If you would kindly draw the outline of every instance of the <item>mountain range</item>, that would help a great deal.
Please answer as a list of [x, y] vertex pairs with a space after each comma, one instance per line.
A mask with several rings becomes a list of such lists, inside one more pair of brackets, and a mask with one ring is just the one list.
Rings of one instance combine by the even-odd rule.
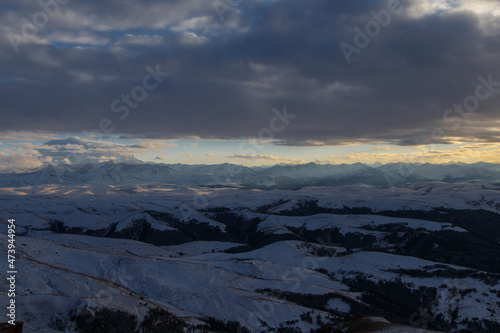
[[[132, 163], [105, 163], [74, 165], [47, 165], [27, 173], [0, 173], [0, 237], [6, 245], [7, 220], [14, 219], [16, 224], [17, 305], [19, 318], [23, 320], [28, 331], [39, 332], [143, 333], [149, 332], [197, 333], [408, 332], [500, 332], [500, 324], [500, 164], [483, 163], [366, 165], [361, 163], [334, 165], [326, 164], [278, 165], [266, 167], [249, 167], [233, 164], [203, 165]], [[0, 279], [0, 290], [8, 290], [7, 279]], [[7, 247], [0, 247], [0, 254], [7, 257]]]
[[500, 164], [494, 164], [481, 162], [472, 164], [459, 163], [451, 164], [422, 164], [396, 163], [377, 166], [371, 166], [361, 163], [336, 165], [311, 163], [298, 165], [277, 165], [269, 167], [249, 167], [233, 164], [201, 165], [104, 162], [106, 163], [75, 165], [47, 165], [37, 169], [21, 173], [0, 173], [0, 186], [7, 187], [52, 184], [91, 184], [128, 185], [154, 183], [207, 186], [216, 186], [265, 189], [297, 189], [308, 186], [364, 185], [385, 188], [413, 182], [428, 181], [438, 181], [450, 183], [475, 180], [500, 180]]

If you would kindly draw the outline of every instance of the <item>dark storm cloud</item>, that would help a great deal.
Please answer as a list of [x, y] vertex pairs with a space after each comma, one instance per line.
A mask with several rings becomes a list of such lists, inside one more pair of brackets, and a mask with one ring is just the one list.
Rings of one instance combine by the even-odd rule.
[[[101, 120], [107, 118], [104, 128], [125, 136], [159, 138], [195, 137], [228, 139], [257, 136], [273, 117], [272, 109], [287, 106], [289, 112], [298, 116], [284, 129], [273, 134], [280, 144], [307, 145], [386, 141], [401, 145], [417, 144], [430, 138], [434, 129], [441, 128], [444, 134], [434, 141], [448, 144], [450, 136], [498, 143], [498, 133], [487, 136], [482, 125], [499, 121], [498, 108], [500, 100], [496, 95], [482, 102], [476, 112], [456, 126], [457, 122], [443, 122], [443, 115], [448, 108], [474, 94], [480, 76], [499, 82], [500, 35], [484, 16], [467, 10], [412, 15], [411, 9], [419, 2], [402, 2], [403, 13], [393, 16], [390, 24], [381, 31], [361, 53], [352, 55], [352, 63], [348, 64], [339, 46], [342, 41], [354, 45], [355, 27], [363, 28], [373, 18], [369, 12], [387, 9], [388, 1], [334, 1], [330, 0], [296, 1], [242, 1], [232, 10], [224, 11], [222, 21], [210, 1], [126, 1], [72, 1], [59, 7], [59, 12], [14, 52], [7, 34], [14, 33], [22, 37], [23, 16], [30, 20], [41, 9], [36, 1], [3, 1], [0, 28], [0, 108], [2, 116], [0, 130], [20, 130], [74, 133], [99, 129]], [[144, 79], [157, 64], [159, 69], [170, 74], [153, 89], [144, 90]], [[129, 105], [120, 100], [122, 94], [129, 95], [137, 86], [136, 93], [147, 91], [145, 100]], [[111, 105], [117, 98], [122, 112], [113, 112]], [[153, 86], [154, 78], [145, 81]]]

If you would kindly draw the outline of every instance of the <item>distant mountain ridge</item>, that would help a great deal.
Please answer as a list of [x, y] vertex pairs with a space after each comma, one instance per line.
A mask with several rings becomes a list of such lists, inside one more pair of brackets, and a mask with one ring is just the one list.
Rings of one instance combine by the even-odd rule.
[[466, 164], [462, 163], [450, 164], [419, 164], [395, 163], [378, 166], [369, 166], [361, 163], [336, 165], [311, 163], [298, 165], [277, 165], [266, 168], [260, 167], [256, 168], [227, 163], [215, 165], [193, 165], [181, 164], [123, 163], [105, 162], [105, 163], [74, 165], [48, 165], [32, 171], [21, 173], [0, 173], [0, 186], [7, 187], [53, 184], [134, 184], [157, 183], [206, 186], [224, 186], [244, 188], [273, 189], [296, 189], [308, 186], [364, 185], [378, 187], [398, 186], [407, 183], [425, 181], [439, 181], [449, 183], [476, 180], [500, 180], [500, 164], [484, 163]]

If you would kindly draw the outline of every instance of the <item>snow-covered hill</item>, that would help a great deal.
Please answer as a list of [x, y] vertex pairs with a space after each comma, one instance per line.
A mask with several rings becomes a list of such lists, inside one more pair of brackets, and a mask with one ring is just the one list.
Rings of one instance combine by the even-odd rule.
[[[500, 328], [500, 186], [494, 182], [478, 181], [465, 183], [421, 182], [394, 188], [373, 188], [364, 186], [306, 187], [296, 191], [198, 187], [157, 184], [129, 185], [46, 185], [0, 188], [0, 221], [16, 218], [18, 275], [17, 284], [18, 318], [24, 321], [27, 331], [41, 332], [352, 332], [361, 329], [376, 332], [426, 332], [422, 328], [446, 332], [467, 329], [477, 332], [497, 332]], [[1, 270], [0, 299], [7, 300], [7, 282]], [[230, 166], [211, 169], [217, 174], [234, 172]], [[183, 166], [172, 166], [171, 173], [183, 173]], [[6, 244], [5, 225], [2, 229], [2, 244]], [[6, 256], [6, 246], [1, 246], [1, 252]]]

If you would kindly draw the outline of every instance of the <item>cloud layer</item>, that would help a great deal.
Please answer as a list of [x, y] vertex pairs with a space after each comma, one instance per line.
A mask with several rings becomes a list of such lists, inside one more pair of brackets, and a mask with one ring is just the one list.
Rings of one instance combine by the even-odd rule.
[[47, 164], [71, 164], [82, 165], [88, 163], [96, 163], [112, 161], [115, 162], [140, 163], [141, 161], [135, 157], [140, 157], [147, 153], [161, 152], [165, 149], [174, 147], [176, 145], [153, 141], [142, 140], [142, 142], [134, 144], [127, 144], [88, 140], [84, 138], [69, 137], [64, 139], [54, 139], [44, 142], [35, 144], [31, 142], [18, 142], [14, 144], [10, 144], [11, 147], [0, 152], [0, 172], [11, 171], [24, 171], [34, 169]]
[[[364, 31], [367, 23], [374, 21], [374, 14], [387, 9], [390, 1], [292, 0], [223, 2], [219, 1], [182, 0], [114, 1], [59, 1], [45, 23], [38, 1], [6, 0], [0, 6], [0, 131], [42, 131], [53, 133], [105, 132], [143, 138], [188, 138], [225, 139], [258, 138], [274, 116], [272, 109], [286, 107], [295, 117], [282, 131], [273, 131], [273, 139], [284, 145], [336, 145], [357, 142], [363, 143], [384, 142], [400, 145], [418, 145], [431, 139], [439, 143], [476, 142], [500, 142], [500, 96], [496, 93], [483, 100], [473, 112], [461, 112], [453, 106], [476, 94], [480, 76], [500, 83], [500, 25], [499, 1], [455, 1], [433, 0], [401, 2], [402, 13], [391, 16], [391, 20], [348, 64], [339, 44], [344, 42], [355, 46], [356, 27]], [[170, 73], [157, 81], [147, 67]], [[47, 0], [40, 3], [57, 3]]]

